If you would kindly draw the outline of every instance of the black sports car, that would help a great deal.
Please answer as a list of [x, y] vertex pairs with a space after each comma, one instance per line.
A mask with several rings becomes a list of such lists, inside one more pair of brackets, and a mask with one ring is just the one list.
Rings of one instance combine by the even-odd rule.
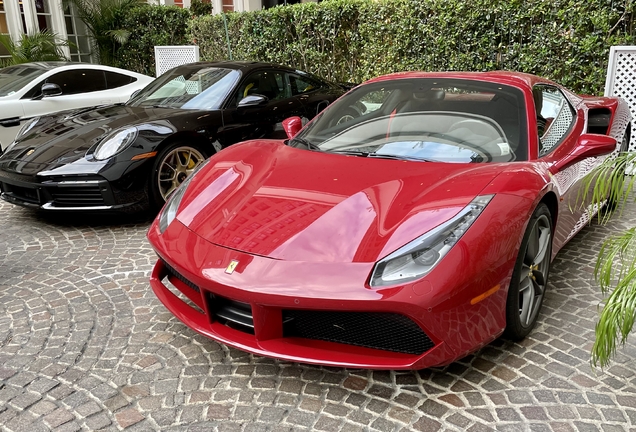
[[2, 198], [12, 203], [47, 210], [134, 211], [161, 207], [167, 196], [193, 172], [207, 157], [233, 143], [254, 138], [284, 138], [281, 121], [293, 115], [309, 120], [347, 90], [345, 86], [333, 84], [304, 72], [276, 65], [251, 62], [199, 62], [175, 68], [159, 77], [126, 103], [65, 112], [34, 119], [24, 125], [13, 142], [0, 158], [0, 185]]

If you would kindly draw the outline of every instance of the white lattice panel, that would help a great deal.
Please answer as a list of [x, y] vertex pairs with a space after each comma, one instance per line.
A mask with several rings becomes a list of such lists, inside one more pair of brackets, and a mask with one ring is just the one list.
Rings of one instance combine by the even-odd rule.
[[[636, 46], [616, 46], [611, 47], [605, 88], [605, 96], [616, 96], [621, 97], [627, 101], [629, 108], [632, 113], [636, 112]], [[629, 151], [636, 151], [636, 140], [634, 139], [636, 130], [636, 122], [632, 122], [631, 127], [631, 141], [629, 145]], [[620, 141], [623, 137], [615, 137]]]
[[546, 153], [558, 142], [565, 136], [573, 120], [573, 114], [563, 99], [561, 99], [559, 112], [557, 116], [550, 125], [548, 130], [542, 138], [541, 140], [542, 144], [542, 151]]
[[155, 46], [156, 77], [159, 76], [168, 70], [181, 65], [200, 61], [199, 60], [199, 47], [195, 45], [193, 46], [187, 46]]

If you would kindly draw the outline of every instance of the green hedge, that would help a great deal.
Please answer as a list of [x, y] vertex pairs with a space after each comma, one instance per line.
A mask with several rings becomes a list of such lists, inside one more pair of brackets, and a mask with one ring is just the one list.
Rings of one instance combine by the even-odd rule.
[[[226, 14], [233, 59], [270, 61], [301, 68], [333, 80], [358, 82], [381, 74], [404, 70], [516, 70], [548, 77], [580, 92], [601, 93], [604, 84], [610, 45], [636, 45], [633, 28], [634, 7], [631, 1], [591, 0], [584, 2], [580, 0], [328, 0], [321, 3], [306, 3], [252, 12]], [[196, 17], [189, 21], [189, 39], [198, 41], [202, 60], [229, 59], [223, 15]]]
[[190, 18], [190, 13], [187, 9], [183, 9], [175, 6], [157, 6], [143, 5], [133, 9], [122, 18], [121, 27], [131, 32], [128, 41], [117, 49], [114, 56], [114, 66], [121, 67], [151, 76], [155, 75], [154, 45], [182, 45], [191, 43], [187, 31], [188, 22]]

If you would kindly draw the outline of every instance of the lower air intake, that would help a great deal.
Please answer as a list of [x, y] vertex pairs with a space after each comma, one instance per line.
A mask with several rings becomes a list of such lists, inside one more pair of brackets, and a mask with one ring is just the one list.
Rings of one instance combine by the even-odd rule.
[[411, 354], [421, 354], [433, 348], [434, 344], [417, 324], [405, 316], [393, 313], [337, 312], [291, 310], [283, 310], [283, 332], [285, 337], [296, 337], [327, 341], [388, 351]]
[[231, 300], [215, 295], [209, 294], [208, 299], [209, 309], [215, 320], [228, 327], [250, 334], [254, 334], [254, 325], [251, 304]]

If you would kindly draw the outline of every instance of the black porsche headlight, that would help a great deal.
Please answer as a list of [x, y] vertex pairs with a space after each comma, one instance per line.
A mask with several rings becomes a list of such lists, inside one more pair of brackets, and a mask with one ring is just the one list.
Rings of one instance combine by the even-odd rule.
[[208, 163], [209, 159], [208, 159], [195, 168], [191, 175], [170, 195], [159, 216], [159, 226], [160, 234], [164, 232], [175, 218], [182, 199], [189, 184], [197, 172], [198, 172]]
[[137, 136], [137, 127], [129, 127], [114, 132], [109, 135], [98, 145], [92, 155], [98, 160], [105, 160], [119, 153], [127, 148], [134, 141]]
[[35, 117], [30, 120], [24, 123], [20, 129], [19, 129], [17, 134], [14, 140], [14, 142], [19, 140], [19, 139], [25, 135], [37, 124], [40, 119], [40, 117]]
[[369, 284], [374, 287], [404, 283], [418, 279], [430, 272], [458, 241], [488, 204], [494, 195], [485, 195], [477, 197], [453, 218], [407, 244], [376, 263]]
[[37, 124], [41, 117], [35, 117], [30, 120], [24, 123], [18, 131], [14, 139], [7, 147], [4, 152], [11, 150], [23, 136], [24, 136]]

